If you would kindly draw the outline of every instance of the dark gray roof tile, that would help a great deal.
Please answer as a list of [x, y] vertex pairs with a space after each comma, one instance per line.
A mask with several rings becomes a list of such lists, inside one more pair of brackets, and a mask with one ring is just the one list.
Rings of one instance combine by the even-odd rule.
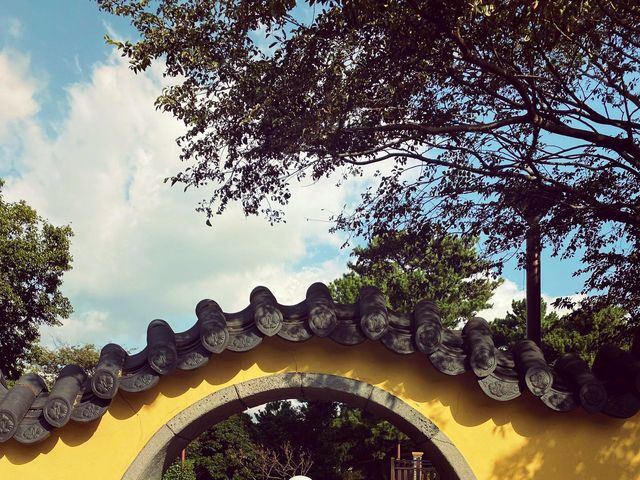
[[0, 443], [12, 438], [23, 443], [35, 443], [48, 437], [55, 428], [62, 428], [70, 420], [82, 423], [94, 421], [104, 415], [117, 391], [140, 392], [154, 388], [162, 375], [169, 375], [174, 369], [193, 370], [205, 365], [212, 356], [227, 350], [242, 352], [256, 348], [266, 336], [276, 335], [293, 342], [303, 342], [314, 336], [327, 337], [343, 345], [356, 345], [368, 339], [381, 341], [388, 349], [400, 354], [419, 353], [441, 372], [450, 376], [472, 371], [485, 395], [500, 401], [513, 400], [528, 390], [552, 410], [569, 411], [580, 405], [589, 413], [602, 412], [613, 417], [628, 418], [640, 411], [640, 335], [636, 336], [630, 353], [613, 346], [604, 346], [597, 354], [593, 372], [577, 355], [564, 355], [552, 366], [548, 365], [540, 348], [529, 340], [520, 341], [510, 352], [495, 349], [490, 323], [480, 318], [468, 319], [462, 331], [443, 328], [437, 305], [429, 300], [419, 300], [414, 310], [406, 315], [389, 310], [380, 291], [373, 287], [364, 287], [357, 302], [350, 304], [335, 303], [325, 285], [317, 283], [310, 286], [303, 301], [295, 305], [280, 305], [267, 287], [258, 287], [251, 292], [249, 304], [243, 311], [226, 314], [214, 300], [203, 300], [196, 305], [196, 321], [191, 328], [176, 334], [165, 320], [152, 320], [147, 331], [147, 347], [135, 354], [128, 354], [120, 345], [108, 344], [102, 349], [96, 371], [90, 379], [79, 366], [66, 366], [60, 372], [50, 394], [39, 375], [26, 374], [9, 390], [0, 371]]

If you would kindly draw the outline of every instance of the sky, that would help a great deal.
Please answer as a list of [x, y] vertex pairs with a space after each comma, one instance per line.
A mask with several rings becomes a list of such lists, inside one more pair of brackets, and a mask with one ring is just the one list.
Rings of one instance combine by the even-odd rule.
[[[162, 77], [162, 65], [157, 64], [144, 74], [134, 75], [125, 61], [102, 39], [107, 33], [116, 38], [131, 38], [135, 33], [125, 20], [102, 14], [90, 0], [36, 0], [22, 1], [0, 0], [0, 177], [7, 181], [2, 194], [6, 201], [24, 200], [55, 225], [70, 224], [75, 233], [72, 241], [73, 269], [64, 276], [63, 293], [70, 298], [75, 312], [58, 327], [42, 327], [41, 334], [46, 345], [117, 342], [135, 350], [145, 344], [146, 324], [155, 318], [165, 318], [177, 332], [187, 328], [195, 322], [194, 305], [203, 298], [214, 298], [226, 312], [245, 308], [251, 290], [258, 285], [267, 285], [282, 304], [302, 301], [307, 287], [315, 281], [329, 282], [345, 272], [350, 250], [340, 248], [346, 237], [342, 234], [329, 234], [328, 217], [350, 202], [366, 180], [353, 180], [342, 188], [335, 188], [333, 180], [293, 185], [293, 199], [286, 210], [286, 223], [272, 226], [260, 218], [246, 218], [236, 205], [215, 220], [213, 229], [205, 225], [206, 218], [194, 210], [198, 202], [207, 196], [206, 188], [185, 193], [178, 187], [172, 188], [162, 180], [182, 169], [175, 140], [184, 129], [171, 115], [154, 110], [153, 102], [169, 81]], [[570, 276], [578, 264], [543, 256], [542, 289], [546, 300], [577, 293], [582, 287], [580, 280]], [[492, 309], [479, 313], [487, 319], [504, 316], [513, 299], [524, 298], [524, 273], [509, 261], [504, 272], [505, 281], [496, 292]]]

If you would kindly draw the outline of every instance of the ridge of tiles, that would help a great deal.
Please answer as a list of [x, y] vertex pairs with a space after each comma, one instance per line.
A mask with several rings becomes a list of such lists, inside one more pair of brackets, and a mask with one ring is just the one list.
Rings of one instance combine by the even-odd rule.
[[257, 287], [251, 292], [249, 305], [240, 312], [226, 314], [214, 300], [202, 300], [195, 308], [197, 322], [185, 332], [175, 333], [165, 320], [153, 320], [147, 328], [147, 347], [131, 356], [118, 344], [108, 344], [101, 351], [95, 372], [91, 377], [78, 365], [69, 365], [62, 368], [50, 392], [41, 376], [32, 373], [24, 375], [9, 389], [0, 371], [0, 443], [13, 438], [21, 443], [32, 444], [46, 439], [55, 428], [62, 428], [70, 421], [85, 423], [95, 421], [104, 414], [118, 391], [139, 392], [154, 388], [161, 375], [170, 374], [174, 369], [193, 370], [205, 365], [213, 355], [227, 350], [242, 352], [255, 348], [264, 338], [276, 335], [292, 342], [302, 342], [314, 336], [327, 337], [343, 345], [356, 345], [368, 339], [381, 342], [389, 349], [399, 354], [419, 352], [427, 357], [436, 369], [447, 375], [458, 375], [468, 371], [473, 372], [483, 393], [496, 400], [507, 401], [516, 398], [526, 391], [537, 397], [550, 409], [563, 412], [581, 407], [590, 413], [601, 413], [620, 418], [628, 418], [640, 411], [640, 342], [637, 335], [630, 353], [612, 345], [603, 346], [598, 353], [592, 369], [576, 354], [564, 354], [550, 367], [539, 347], [531, 340], [521, 340], [510, 352], [495, 348], [489, 322], [479, 317], [470, 318], [460, 331], [443, 327], [437, 305], [429, 300], [419, 300], [411, 314], [401, 314], [387, 308], [383, 294], [375, 287], [363, 287], [355, 304], [335, 304], [326, 285], [316, 282], [307, 289], [305, 300], [295, 305], [281, 305], [267, 287]]

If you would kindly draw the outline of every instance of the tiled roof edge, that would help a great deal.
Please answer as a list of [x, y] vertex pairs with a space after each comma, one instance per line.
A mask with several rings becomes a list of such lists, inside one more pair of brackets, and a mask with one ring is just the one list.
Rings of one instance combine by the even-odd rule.
[[[249, 305], [240, 312], [226, 314], [214, 300], [202, 300], [196, 307], [197, 322], [185, 332], [175, 333], [165, 320], [153, 320], [147, 328], [147, 346], [139, 353], [130, 355], [118, 344], [108, 344], [102, 349], [96, 371], [90, 378], [80, 366], [70, 365], [61, 370], [52, 389], [48, 391], [43, 379], [35, 374], [25, 374], [8, 390], [0, 371], [0, 443], [13, 438], [22, 443], [36, 443], [48, 437], [55, 428], [62, 428], [70, 421], [83, 423], [95, 421], [104, 414], [118, 391], [139, 392], [154, 388], [161, 375], [170, 374], [174, 369], [193, 370], [205, 365], [212, 355], [228, 350], [239, 352], [248, 351], [259, 345], [265, 336], [277, 336], [293, 342], [302, 342], [314, 336], [327, 337], [342, 345], [356, 345], [368, 339], [381, 342], [390, 350], [399, 354], [419, 353], [426, 356], [437, 370], [448, 375], [458, 375], [470, 371], [476, 376], [480, 387], [487, 396], [500, 401], [512, 400], [527, 390], [552, 410], [565, 412], [580, 406], [590, 413], [600, 412], [613, 417], [628, 418], [640, 411], [640, 363], [636, 355], [608, 344], [599, 351], [592, 371], [583, 359], [574, 354], [565, 354], [550, 367], [538, 346], [530, 340], [522, 340], [509, 352], [495, 348], [489, 322], [479, 317], [469, 319], [462, 330], [451, 330], [442, 325], [438, 307], [432, 301], [420, 300], [410, 315], [397, 313], [387, 308], [383, 294], [376, 287], [363, 287], [355, 304], [335, 304], [326, 285], [316, 282], [308, 288], [305, 299], [296, 305], [280, 305], [267, 287], [257, 287], [251, 292]], [[631, 352], [640, 351], [635, 345]]]

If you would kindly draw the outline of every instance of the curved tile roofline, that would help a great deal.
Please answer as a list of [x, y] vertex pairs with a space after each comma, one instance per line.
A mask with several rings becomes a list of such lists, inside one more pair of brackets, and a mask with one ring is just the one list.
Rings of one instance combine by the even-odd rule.
[[94, 421], [104, 414], [118, 391], [139, 392], [153, 388], [161, 377], [176, 369], [193, 370], [205, 365], [212, 355], [228, 350], [239, 352], [251, 350], [261, 343], [264, 337], [277, 336], [293, 342], [302, 342], [314, 336], [327, 337], [343, 345], [356, 345], [368, 339], [380, 342], [397, 354], [419, 353], [426, 356], [437, 370], [448, 375], [458, 375], [470, 371], [476, 376], [479, 386], [487, 396], [500, 401], [512, 400], [527, 390], [552, 410], [564, 412], [580, 407], [591, 413], [601, 412], [612, 417], [628, 418], [640, 411], [640, 343], [637, 336], [630, 353], [607, 344], [597, 354], [592, 371], [578, 355], [565, 354], [552, 365], [548, 365], [539, 346], [529, 340], [522, 340], [510, 351], [499, 350], [495, 347], [489, 322], [479, 317], [470, 318], [460, 331], [443, 327], [437, 305], [429, 300], [420, 300], [410, 314], [397, 313], [387, 307], [383, 294], [375, 287], [362, 287], [356, 304], [335, 303], [326, 285], [317, 282], [309, 287], [304, 300], [295, 305], [281, 305], [267, 287], [257, 287], [251, 293], [248, 307], [236, 313], [225, 313], [214, 300], [200, 300], [195, 309], [197, 320], [187, 331], [175, 333], [165, 320], [153, 320], [147, 327], [147, 347], [131, 356], [118, 344], [108, 344], [103, 348], [94, 374], [90, 376], [78, 365], [69, 365], [62, 369], [50, 392], [41, 376], [34, 374], [23, 375], [10, 390], [0, 372], [0, 444], [12, 438], [24, 444], [38, 443], [48, 437], [54, 428], [62, 428], [70, 421], [84, 423]]

